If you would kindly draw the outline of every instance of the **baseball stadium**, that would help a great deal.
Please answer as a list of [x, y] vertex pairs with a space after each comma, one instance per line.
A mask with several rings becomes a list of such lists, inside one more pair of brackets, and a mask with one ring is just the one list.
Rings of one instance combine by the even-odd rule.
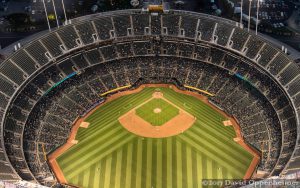
[[106, 12], [75, 18], [59, 27], [33, 35], [24, 40], [20, 48], [9, 52], [4, 61], [0, 63], [0, 142], [0, 180], [13, 183], [22, 181], [45, 187], [116, 188], [173, 188], [205, 187], [202, 180], [252, 180], [259, 181], [274, 177], [283, 178], [300, 170], [300, 127], [299, 123], [300, 95], [300, 69], [292, 58], [267, 39], [243, 28], [239, 23], [219, 17], [181, 10], [165, 10], [158, 7], [154, 9], [135, 9]]

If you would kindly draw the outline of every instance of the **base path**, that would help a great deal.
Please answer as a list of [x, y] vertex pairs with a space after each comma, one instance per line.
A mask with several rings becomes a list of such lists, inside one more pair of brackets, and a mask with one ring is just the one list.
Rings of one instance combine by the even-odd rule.
[[[184, 132], [192, 126], [196, 120], [196, 118], [171, 102], [163, 97], [163, 93], [159, 92], [154, 92], [151, 98], [148, 100], [137, 106], [133, 109], [119, 118], [119, 121], [123, 127], [133, 134], [144, 137], [155, 138], [163, 138], [177, 135]], [[137, 115], [136, 114], [136, 109], [150, 101], [155, 98], [158, 99], [158, 98], [164, 100], [178, 109], [179, 109], [179, 114], [162, 125], [160, 126], [154, 126]], [[161, 109], [157, 109], [155, 110], [159, 110]]]
[[143, 137], [157, 138], [161, 138], [173, 136], [177, 135], [184, 132], [185, 131], [191, 127], [196, 120], [196, 118], [185, 112], [181, 110], [180, 110], [178, 115], [173, 118], [161, 126], [152, 126], [151, 124], [135, 114], [135, 111], [131, 111], [119, 118], [119, 120], [123, 127], [132, 133]]

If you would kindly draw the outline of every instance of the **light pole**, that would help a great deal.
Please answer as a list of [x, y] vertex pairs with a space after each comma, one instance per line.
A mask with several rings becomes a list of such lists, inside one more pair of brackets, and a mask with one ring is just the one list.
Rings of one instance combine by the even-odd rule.
[[55, 4], [54, 0], [52, 0], [54, 11], [57, 24], [58, 29], [59, 27], [59, 23], [56, 10]]
[[250, 31], [250, 27], [251, 17], [251, 4], [252, 0], [249, 0], [249, 8], [248, 21], [248, 33]]
[[243, 0], [241, 0], [241, 7], [240, 12], [241, 10], [240, 15], [240, 25], [242, 26], [243, 12]]
[[62, 5], [64, 13], [65, 18], [65, 22], [67, 25], [67, 20], [68, 22], [67, 17], [64, 4], [64, 0], [60, 0], [62, 1]]
[[45, 12], [46, 17], [49, 30], [50, 31], [51, 31], [51, 27], [49, 22], [48, 15], [46, 7], [44, 0], [42, 0]]
[[257, 0], [257, 9], [256, 22], [256, 34], [257, 36], [258, 28], [258, 18], [259, 12], [260, 0]]

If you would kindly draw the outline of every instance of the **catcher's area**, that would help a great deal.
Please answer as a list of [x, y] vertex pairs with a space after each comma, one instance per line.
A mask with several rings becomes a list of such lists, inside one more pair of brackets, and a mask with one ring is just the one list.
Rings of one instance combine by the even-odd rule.
[[[151, 98], [133, 109], [119, 118], [119, 121], [123, 127], [132, 133], [144, 137], [157, 138], [161, 138], [173, 136], [182, 133], [186, 130], [190, 128], [196, 120], [196, 118], [184, 110], [180, 108], [174, 104], [163, 97], [163, 93], [157, 91], [153, 93], [152, 98]], [[160, 126], [154, 126], [136, 114], [136, 109], [152, 100], [152, 99], [157, 98], [164, 100], [179, 110], [179, 114], [167, 122]], [[161, 113], [161, 109], [156, 107], [153, 111], [157, 114]]]

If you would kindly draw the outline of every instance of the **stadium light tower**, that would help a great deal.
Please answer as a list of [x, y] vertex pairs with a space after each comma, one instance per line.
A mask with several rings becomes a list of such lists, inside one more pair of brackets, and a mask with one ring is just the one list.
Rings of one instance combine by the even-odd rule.
[[243, 19], [242, 21], [243, 17], [243, 0], [241, 0], [241, 5], [240, 12], [241, 10], [240, 15], [240, 24], [242, 27], [242, 23]]
[[64, 12], [65, 22], [67, 25], [67, 21], [68, 22], [66, 13], [65, 9], [64, 0], [60, 0], [62, 1], [62, 7]]
[[59, 23], [56, 10], [55, 3], [54, 1], [56, 0], [52, 0], [52, 2], [54, 9], [55, 16], [57, 24], [58, 29], [59, 27]]
[[51, 31], [51, 27], [49, 22], [48, 15], [46, 7], [44, 0], [42, 0], [43, 4], [46, 17], [49, 30], [50, 31]]
[[248, 33], [250, 31], [250, 27], [251, 17], [251, 6], [252, 0], [249, 0], [249, 8], [248, 21]]
[[257, 36], [258, 28], [258, 17], [259, 13], [260, 1], [262, 0], [257, 0], [257, 8], [256, 21], [256, 34]]

